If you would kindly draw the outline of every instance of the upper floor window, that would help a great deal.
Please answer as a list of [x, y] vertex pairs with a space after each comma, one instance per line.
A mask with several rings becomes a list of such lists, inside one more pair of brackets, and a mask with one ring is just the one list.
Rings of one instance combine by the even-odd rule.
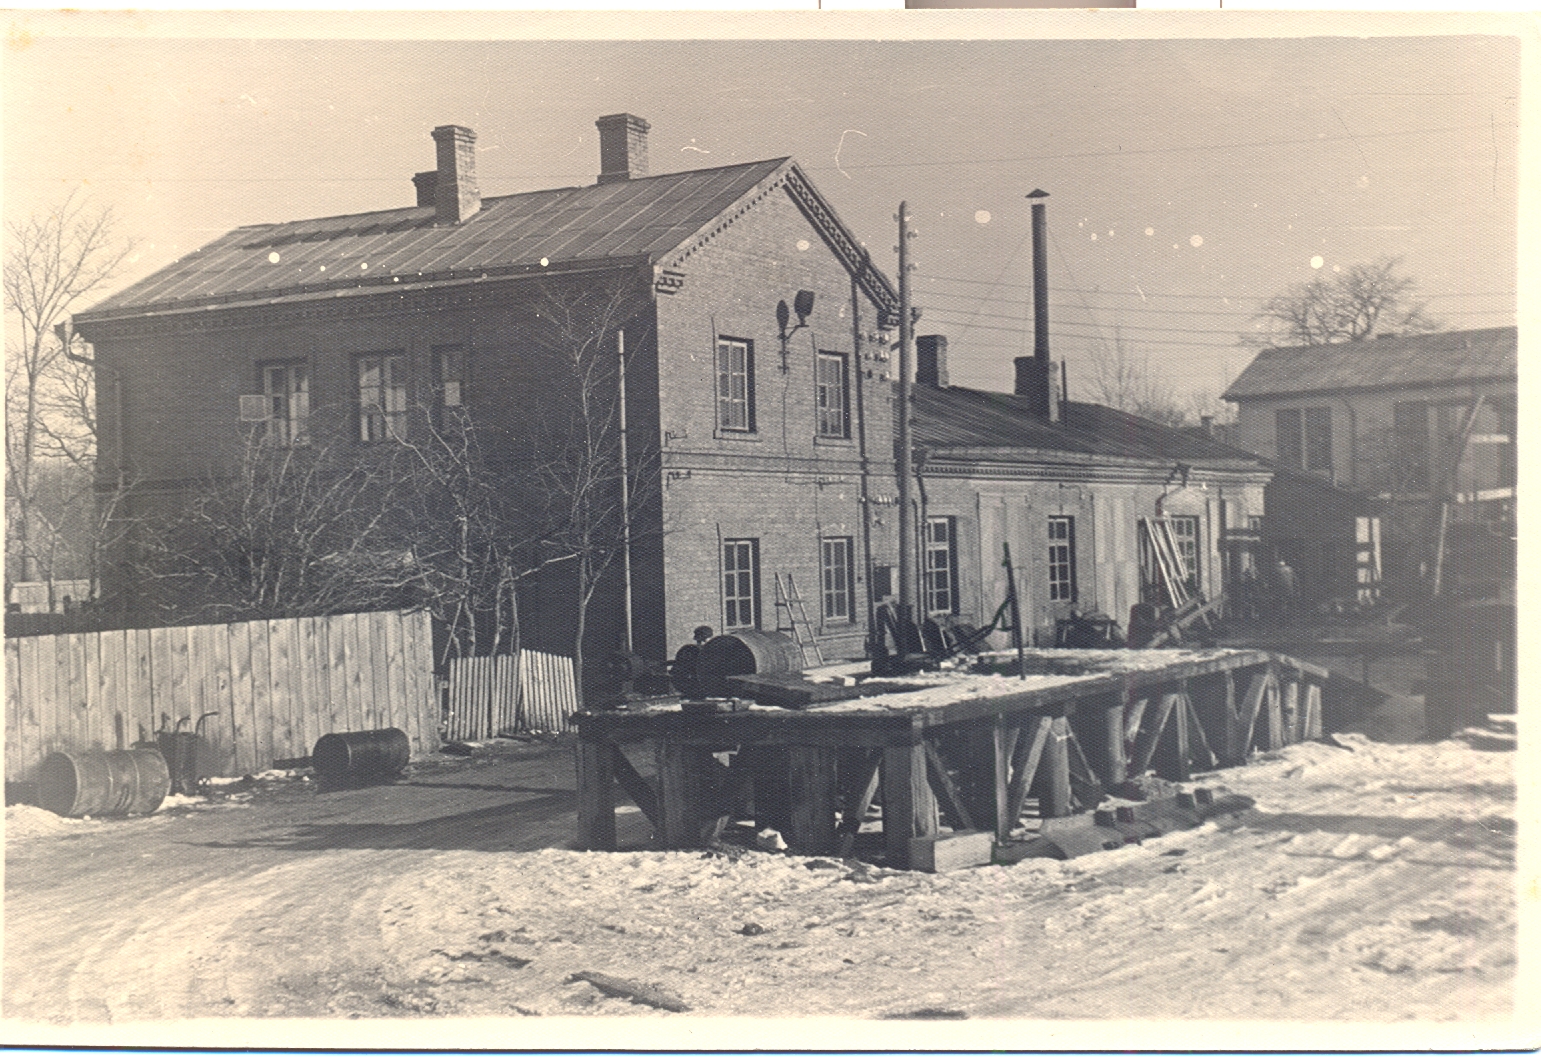
[[924, 601], [928, 614], [949, 614], [958, 612], [959, 600], [957, 573], [956, 518], [949, 516], [927, 518], [925, 527], [924, 540]]
[[1076, 570], [1074, 518], [1069, 516], [1051, 516], [1048, 521], [1048, 587], [1050, 600], [1072, 602], [1076, 600]]
[[717, 385], [718, 425], [721, 430], [753, 432], [755, 428], [753, 344], [747, 340], [730, 338], [719, 338], [717, 348]]
[[308, 443], [309, 394], [307, 365], [302, 362], [260, 364], [264, 404], [265, 440], [269, 443], [280, 445], [298, 445]]
[[816, 362], [816, 387], [817, 433], [821, 438], [850, 438], [848, 357], [844, 354], [819, 351]]
[[466, 351], [459, 345], [435, 347], [433, 351], [435, 378], [435, 412], [438, 423], [441, 427], [456, 421], [458, 415], [463, 409], [466, 372]]
[[723, 567], [723, 584], [724, 626], [729, 629], [742, 628], [758, 628], [760, 621], [760, 588], [759, 539], [728, 539], [723, 541], [722, 563]]
[[1331, 409], [1327, 406], [1301, 409], [1280, 409], [1276, 411], [1276, 452], [1279, 463], [1287, 467], [1316, 471], [1331, 472], [1333, 466]]
[[854, 583], [853, 540], [849, 537], [821, 539], [821, 558], [823, 611], [826, 621], [848, 621], [853, 618], [854, 606]]
[[357, 361], [358, 375], [358, 405], [359, 439], [365, 442], [405, 439], [407, 423], [407, 357], [402, 354], [382, 354], [359, 357]]

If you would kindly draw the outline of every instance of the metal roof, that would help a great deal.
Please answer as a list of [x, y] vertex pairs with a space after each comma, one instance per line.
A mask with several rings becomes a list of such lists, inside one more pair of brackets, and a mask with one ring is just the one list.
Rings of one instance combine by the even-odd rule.
[[1222, 396], [1228, 401], [1241, 401], [1291, 395], [1349, 390], [1439, 386], [1481, 380], [1517, 380], [1517, 327], [1496, 328], [1377, 338], [1356, 342], [1265, 349], [1259, 354]]
[[1199, 433], [1171, 428], [1107, 406], [1078, 402], [1064, 403], [1061, 422], [1047, 422], [1032, 413], [1027, 397], [958, 387], [940, 388], [917, 384], [912, 388], [914, 413], [913, 430], [917, 445], [941, 455], [949, 449], [1019, 449], [1075, 455], [1261, 467], [1266, 464], [1259, 457]]
[[794, 166], [783, 158], [578, 187], [540, 191], [483, 199], [480, 211], [458, 225], [436, 227], [434, 207], [411, 207], [356, 215], [241, 227], [77, 315], [83, 321], [168, 309], [377, 285], [630, 261], [651, 261], [681, 245], [762, 184]]

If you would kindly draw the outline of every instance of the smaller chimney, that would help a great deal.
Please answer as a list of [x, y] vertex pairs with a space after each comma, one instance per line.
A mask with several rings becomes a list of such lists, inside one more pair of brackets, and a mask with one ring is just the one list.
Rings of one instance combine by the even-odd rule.
[[923, 335], [916, 338], [917, 367], [916, 372], [916, 383], [939, 389], [949, 387], [947, 360], [947, 351], [948, 339], [942, 335]]
[[435, 187], [436, 224], [451, 225], [462, 223], [480, 210], [481, 198], [475, 175], [475, 131], [463, 126], [448, 125], [435, 128], [432, 132], [437, 151], [437, 171]]
[[1015, 381], [1014, 394], [1028, 398], [1028, 409], [1030, 414], [1051, 421], [1055, 420], [1056, 388], [1052, 375], [1051, 362], [1034, 356], [1019, 356], [1014, 359], [1015, 371]]
[[628, 113], [621, 113], [601, 117], [595, 122], [600, 137], [601, 171], [598, 178], [599, 185], [648, 176], [647, 134], [651, 125], [644, 119]]
[[437, 170], [416, 173], [412, 179], [416, 190], [417, 202], [417, 207], [431, 207], [436, 206], [436, 192], [438, 176]]

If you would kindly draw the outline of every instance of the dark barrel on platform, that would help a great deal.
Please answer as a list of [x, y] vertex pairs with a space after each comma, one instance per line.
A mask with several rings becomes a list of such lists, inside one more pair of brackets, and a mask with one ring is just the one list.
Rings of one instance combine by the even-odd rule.
[[109, 751], [54, 752], [42, 761], [39, 773], [38, 800], [41, 807], [65, 817], [142, 815], [154, 812], [168, 794], [171, 785], [169, 767], [161, 753], [153, 748]]
[[407, 766], [410, 755], [410, 744], [406, 733], [396, 728], [366, 731], [326, 734], [317, 741], [311, 755], [312, 765], [322, 783], [333, 786], [362, 784], [387, 781], [396, 778]]
[[721, 696], [727, 693], [727, 677], [739, 675], [801, 672], [804, 664], [802, 649], [792, 638], [780, 632], [745, 629], [711, 638], [701, 648], [697, 661], [697, 691], [704, 696]]

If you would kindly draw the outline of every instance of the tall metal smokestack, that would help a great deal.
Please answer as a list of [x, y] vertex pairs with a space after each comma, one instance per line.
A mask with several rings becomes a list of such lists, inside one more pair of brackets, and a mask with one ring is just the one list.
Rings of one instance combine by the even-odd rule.
[[1050, 357], [1049, 336], [1046, 207], [1047, 191], [1035, 190], [1026, 197], [1032, 202], [1031, 213], [1033, 252], [1033, 275], [1035, 338], [1033, 357], [1019, 357], [1015, 359], [1016, 376], [1015, 393], [1027, 397], [1032, 413], [1050, 421], [1059, 420], [1060, 403], [1057, 398], [1054, 374]]

